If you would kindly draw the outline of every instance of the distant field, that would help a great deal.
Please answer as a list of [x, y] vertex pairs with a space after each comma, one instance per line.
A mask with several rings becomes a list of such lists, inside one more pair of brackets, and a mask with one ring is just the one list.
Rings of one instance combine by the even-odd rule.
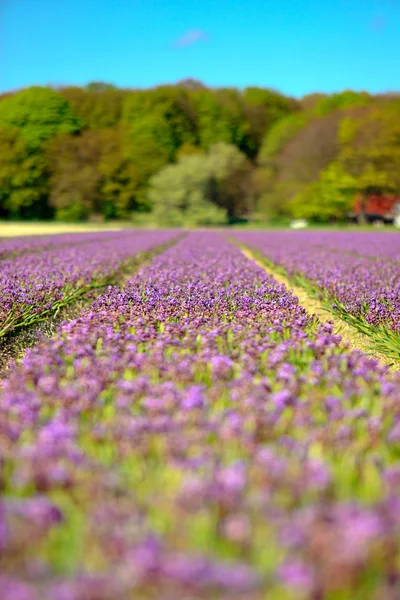
[[[124, 221], [108, 223], [71, 223], [49, 222], [5, 222], [0, 221], [0, 238], [6, 237], [40, 235], [78, 232], [111, 231], [115, 231], [132, 228], [137, 229], [143, 228], [148, 229], [163, 229], [163, 227], [158, 227], [155, 223], [138, 220], [138, 222], [130, 222]], [[307, 227], [304, 231], [352, 231], [356, 232], [367, 231], [381, 233], [400, 231], [393, 226], [387, 226], [383, 228], [376, 228], [370, 225], [360, 226], [353, 224], [338, 225], [340, 226], [316, 225]], [[249, 231], [253, 230], [257, 231], [289, 231], [290, 227], [285, 225], [253, 223], [229, 226], [205, 228], [197, 227], [198, 231], [210, 229], [217, 230], [242, 230]], [[186, 229], [193, 229], [190, 226]]]
[[122, 224], [75, 223], [70, 223], [42, 222], [37, 223], [23, 222], [14, 222], [10, 223], [6, 222], [0, 222], [0, 237], [8, 237], [28, 235], [40, 235], [75, 232], [96, 231], [108, 230], [115, 231], [125, 228]]

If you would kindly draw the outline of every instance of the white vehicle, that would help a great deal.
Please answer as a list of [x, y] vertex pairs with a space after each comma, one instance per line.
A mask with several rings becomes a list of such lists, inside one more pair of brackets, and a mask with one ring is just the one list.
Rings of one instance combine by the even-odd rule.
[[294, 220], [290, 223], [290, 227], [293, 229], [302, 229], [307, 227], [308, 225], [308, 224], [307, 220], [303, 219], [296, 219], [298, 220]]

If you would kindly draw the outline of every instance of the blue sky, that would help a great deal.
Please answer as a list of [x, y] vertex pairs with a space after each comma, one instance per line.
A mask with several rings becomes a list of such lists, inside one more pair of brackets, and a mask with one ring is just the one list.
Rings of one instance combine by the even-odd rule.
[[316, 91], [331, 92], [349, 88], [374, 92], [400, 90], [400, 0], [36, 0], [0, 0], [0, 92], [35, 84], [85, 84], [91, 81], [106, 81], [125, 87], [145, 87], [193, 76], [212, 86], [238, 86], [257, 85], [274, 88], [296, 96]]

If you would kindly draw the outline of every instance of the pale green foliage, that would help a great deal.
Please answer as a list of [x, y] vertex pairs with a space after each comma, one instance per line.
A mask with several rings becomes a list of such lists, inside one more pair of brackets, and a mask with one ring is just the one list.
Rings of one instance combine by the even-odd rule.
[[204, 225], [222, 223], [229, 219], [239, 218], [252, 210], [252, 168], [245, 156], [234, 146], [222, 142], [211, 146], [209, 153], [194, 155], [182, 156], [177, 164], [167, 166], [150, 180], [149, 200], [153, 206], [154, 216], [162, 222], [173, 225], [180, 224]]
[[161, 222], [172, 226], [185, 225], [202, 225], [223, 223], [226, 218], [226, 211], [213, 203], [213, 174], [208, 157], [194, 155], [182, 157], [178, 164], [168, 166], [151, 178], [150, 183], [149, 198], [153, 206], [154, 217]]
[[227, 177], [231, 172], [240, 167], [243, 163], [244, 157], [242, 153], [234, 146], [223, 142], [219, 142], [210, 147], [208, 154], [210, 165], [218, 182]]

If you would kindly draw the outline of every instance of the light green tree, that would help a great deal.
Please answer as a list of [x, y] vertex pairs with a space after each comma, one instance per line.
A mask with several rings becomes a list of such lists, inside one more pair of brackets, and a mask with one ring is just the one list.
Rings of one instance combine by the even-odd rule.
[[158, 222], [172, 226], [191, 225], [206, 225], [223, 223], [226, 219], [226, 211], [214, 203], [215, 189], [212, 170], [208, 158], [200, 155], [183, 156], [177, 164], [167, 166], [150, 179], [149, 199], [153, 207], [153, 215]]
[[218, 224], [248, 215], [252, 209], [252, 167], [246, 157], [234, 146], [221, 142], [210, 147], [208, 153], [182, 156], [176, 164], [167, 166], [150, 179], [149, 199], [153, 207], [154, 217], [161, 222], [173, 225], [188, 223], [196, 225]]
[[49, 88], [37, 87], [30, 87], [15, 94], [2, 99], [0, 103], [0, 127], [16, 127], [28, 145], [33, 149], [37, 149], [47, 140], [59, 133], [73, 134], [80, 130], [81, 124], [68, 103], [61, 94]]
[[293, 217], [298, 218], [305, 218], [317, 222], [325, 223], [335, 220], [344, 220], [351, 209], [355, 192], [357, 188], [355, 179], [344, 171], [343, 167], [338, 163], [331, 163], [321, 174], [319, 180], [304, 187], [290, 202], [290, 210]]

